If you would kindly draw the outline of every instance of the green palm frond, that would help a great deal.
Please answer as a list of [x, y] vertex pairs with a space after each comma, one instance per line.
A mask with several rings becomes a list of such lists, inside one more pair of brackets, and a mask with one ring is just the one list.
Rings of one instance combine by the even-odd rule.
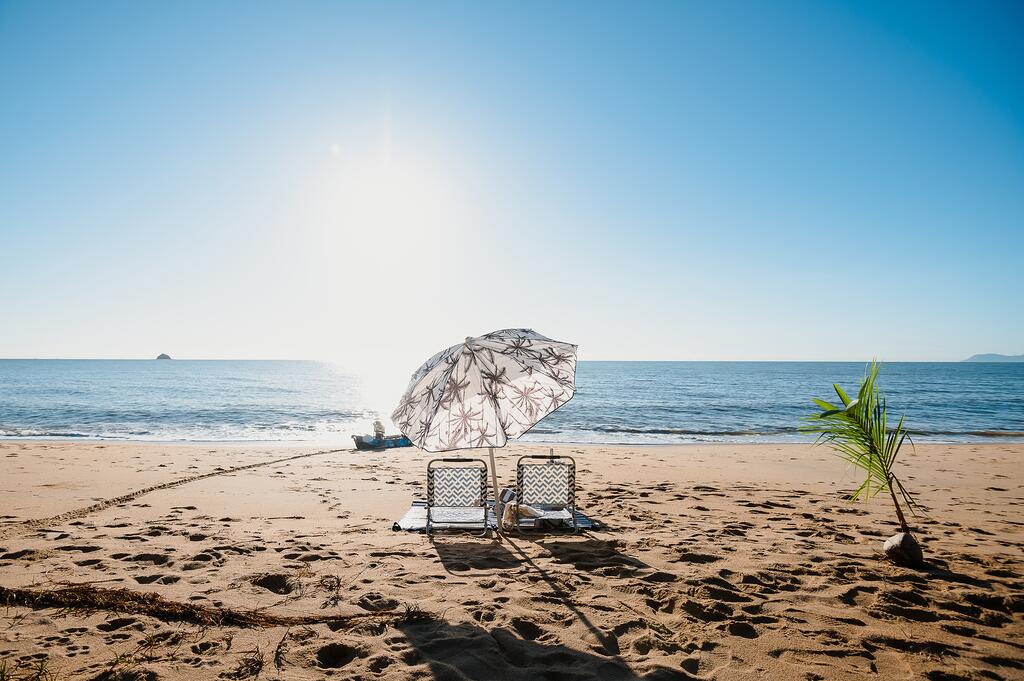
[[874, 359], [869, 366], [855, 399], [851, 399], [837, 383], [832, 386], [841, 403], [841, 407], [819, 399], [812, 400], [820, 411], [804, 418], [801, 430], [819, 435], [815, 444], [829, 444], [839, 457], [864, 471], [865, 479], [851, 495], [851, 500], [871, 498], [881, 491], [890, 492], [902, 525], [906, 525], [896, 498], [897, 490], [913, 513], [916, 503], [893, 472], [893, 466], [904, 441], [909, 440], [902, 416], [896, 427], [889, 430], [887, 418], [887, 405], [877, 385], [880, 364]]

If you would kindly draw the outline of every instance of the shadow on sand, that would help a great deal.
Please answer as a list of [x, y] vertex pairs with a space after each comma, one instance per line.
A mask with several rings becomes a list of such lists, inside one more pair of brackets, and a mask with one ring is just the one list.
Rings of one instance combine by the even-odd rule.
[[925, 561], [915, 569], [915, 573], [920, 576], [922, 581], [926, 580], [935, 580], [969, 585], [989, 589], [993, 588], [990, 580], [977, 578], [952, 570], [948, 561], [936, 558]]
[[642, 561], [619, 551], [617, 542], [594, 539], [588, 539], [583, 541], [559, 540], [535, 540], [535, 544], [546, 551], [558, 562], [571, 565], [578, 570], [586, 572], [600, 571], [604, 573], [615, 572], [633, 572], [651, 567]]
[[445, 570], [451, 573], [461, 573], [473, 570], [506, 570], [522, 566], [520, 561], [509, 549], [505, 543], [487, 540], [463, 541], [441, 537], [431, 538], [431, 544], [437, 552]]
[[[557, 562], [570, 565], [582, 572], [597, 572], [619, 576], [630, 576], [641, 570], [650, 569], [646, 563], [620, 552], [616, 542], [593, 539], [575, 540], [554, 540], [507, 535], [495, 541], [462, 542], [439, 540], [432, 542], [448, 572], [458, 573], [476, 569], [503, 570], [520, 567], [537, 581], [547, 586], [546, 597], [561, 605], [589, 630], [599, 644], [595, 649], [612, 659], [595, 656], [598, 660], [629, 672], [628, 668], [621, 659], [617, 638], [602, 630], [575, 601], [571, 589], [567, 589], [564, 583], [539, 565], [523, 548], [526, 544], [533, 544], [546, 552]], [[522, 628], [514, 621], [517, 631], [526, 638], [531, 640], [538, 638], [540, 629], [531, 623], [524, 624]], [[585, 675], [578, 678], [637, 678], [629, 676], [605, 676], [589, 677]], [[549, 678], [563, 678], [556, 675]]]
[[623, 681], [637, 680], [662, 681], [693, 678], [680, 670], [660, 668], [640, 677], [620, 660], [571, 649], [556, 643], [545, 643], [546, 639], [554, 637], [532, 622], [513, 619], [514, 631], [502, 628], [486, 629], [470, 624], [454, 624], [441, 620], [397, 625], [424, 663], [428, 664], [435, 679], [439, 681], [520, 681], [582, 681], [586, 680]]
[[[625, 666], [619, 658], [619, 649], [617, 639], [605, 632], [593, 622], [574, 600], [571, 592], [566, 590], [562, 583], [541, 567], [520, 547], [521, 540], [516, 540], [506, 537], [505, 541], [521, 559], [531, 572], [550, 588], [550, 596], [559, 602], [577, 618], [597, 639], [604, 654], [614, 657], [620, 665]], [[587, 565], [596, 568], [606, 566], [613, 570], [619, 569], [615, 564], [624, 562], [644, 564], [620, 553], [611, 543], [597, 540], [551, 542], [537, 543], [560, 562], [572, 564], [579, 569], [588, 569], [579, 565]], [[594, 557], [587, 559], [588, 549], [597, 553]]]

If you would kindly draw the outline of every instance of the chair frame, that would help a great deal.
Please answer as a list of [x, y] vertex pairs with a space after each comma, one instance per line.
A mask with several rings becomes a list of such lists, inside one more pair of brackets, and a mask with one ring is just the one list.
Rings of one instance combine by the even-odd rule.
[[[434, 522], [431, 511], [434, 506], [435, 492], [432, 473], [438, 469], [450, 468], [481, 471], [481, 498], [482, 506], [437, 506], [441, 508], [481, 508], [483, 512], [482, 527], [482, 532], [479, 536], [486, 536], [489, 532], [489, 514], [488, 493], [489, 487], [487, 475], [488, 471], [487, 463], [483, 459], [462, 457], [448, 457], [429, 460], [427, 468], [426, 534], [431, 535], [434, 530], [433, 526]], [[467, 530], [476, 525], [479, 521], [440, 521], [447, 525], [467, 525]], [[473, 463], [481, 465], [454, 467], [437, 465], [438, 464]], [[444, 529], [459, 529], [457, 528], [445, 527]]]
[[[552, 452], [548, 454], [537, 454], [523, 455], [518, 459], [516, 467], [516, 498], [515, 503], [516, 517], [515, 530], [520, 531], [527, 529], [521, 526], [519, 514], [519, 506], [523, 503], [523, 484], [524, 460], [539, 460], [544, 461], [546, 466], [561, 462], [569, 467], [569, 488], [567, 492], [568, 503], [564, 506], [570, 513], [571, 532], [576, 534], [579, 530], [576, 519], [577, 508], [576, 501], [576, 464], [574, 458], [566, 455], [557, 455]], [[524, 464], [528, 466], [537, 464]], [[544, 505], [554, 505], [552, 504], [540, 504]]]

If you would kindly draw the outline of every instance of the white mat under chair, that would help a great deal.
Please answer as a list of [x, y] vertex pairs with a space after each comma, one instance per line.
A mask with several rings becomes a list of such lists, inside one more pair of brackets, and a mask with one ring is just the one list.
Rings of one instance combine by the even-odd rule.
[[[482, 521], [482, 510], [467, 508], [434, 508], [432, 526], [438, 530], [451, 529], [465, 529], [470, 526], [459, 523], [476, 523], [478, 527]], [[426, 501], [414, 500], [405, 514], [391, 527], [395, 531], [408, 531], [423, 532], [426, 528]], [[548, 511], [538, 518], [522, 518], [519, 526], [527, 530], [538, 521], [560, 521], [566, 528], [570, 527], [570, 517], [568, 509]], [[598, 529], [602, 524], [590, 518], [577, 510], [576, 515], [576, 522], [579, 529], [583, 530]], [[488, 502], [490, 509], [488, 513], [488, 524], [491, 529], [497, 529], [497, 519], [493, 511], [493, 502]]]

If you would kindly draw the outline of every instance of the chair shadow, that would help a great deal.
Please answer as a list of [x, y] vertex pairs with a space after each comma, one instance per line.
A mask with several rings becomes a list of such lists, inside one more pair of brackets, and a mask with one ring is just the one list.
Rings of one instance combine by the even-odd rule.
[[601, 571], [604, 575], [617, 576], [626, 576], [651, 566], [636, 558], [623, 553], [618, 549], [617, 542], [597, 539], [575, 540], [556, 540], [539, 538], [534, 543], [545, 550], [558, 562], [568, 564], [581, 571], [588, 572]]
[[440, 536], [433, 536], [430, 543], [437, 552], [443, 567], [448, 573], [462, 573], [474, 570], [504, 570], [520, 567], [521, 561], [503, 543], [488, 540], [466, 541]]
[[642, 678], [620, 660], [572, 649], [555, 642], [554, 635], [531, 621], [514, 618], [511, 629], [501, 628], [486, 629], [472, 624], [453, 624], [443, 620], [403, 623], [396, 625], [416, 651], [420, 660], [428, 665], [434, 678], [440, 680], [455, 679], [477, 681], [493, 681], [500, 678], [515, 681], [579, 681], [599, 679], [603, 681], [665, 681], [690, 678], [681, 671], [660, 667]]

